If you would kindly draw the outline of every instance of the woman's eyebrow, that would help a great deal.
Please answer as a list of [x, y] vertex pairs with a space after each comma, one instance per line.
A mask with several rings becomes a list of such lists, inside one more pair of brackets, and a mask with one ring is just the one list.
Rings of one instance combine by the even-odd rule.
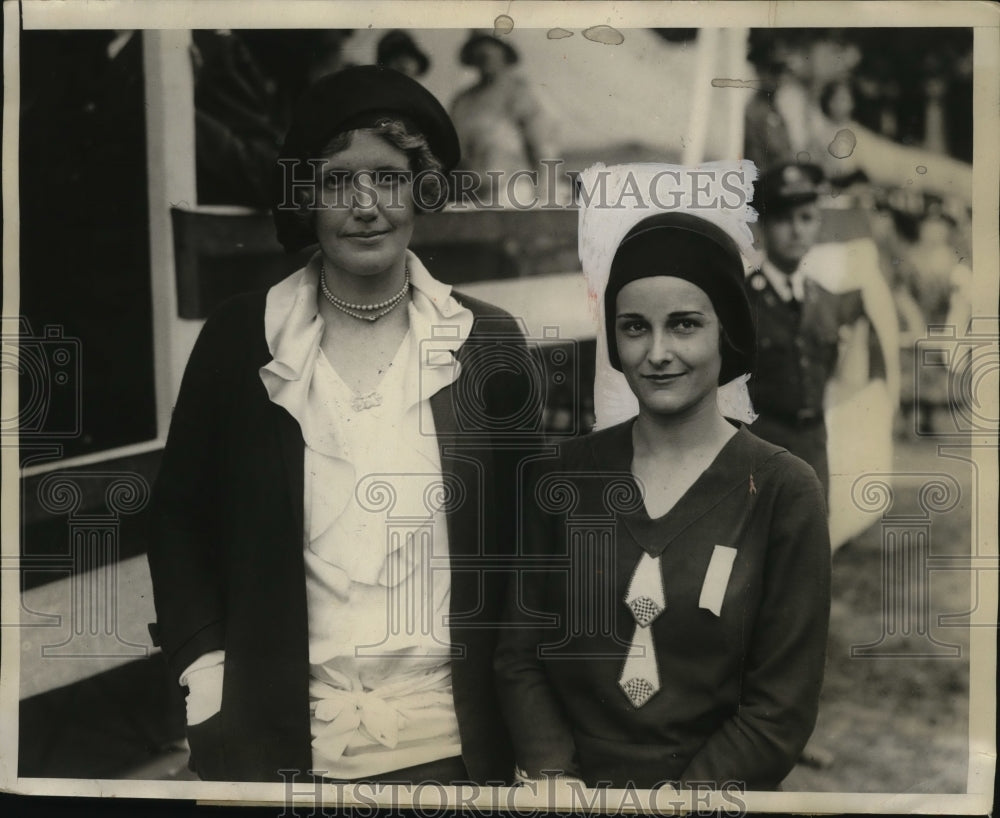
[[[697, 310], [680, 310], [676, 311], [671, 311], [668, 315], [669, 318], [674, 318], [690, 316], [697, 316], [704, 317], [704, 313]], [[646, 315], [635, 312], [623, 313], [625, 312], [617, 314], [616, 318], [639, 318], [646, 319]]]
[[329, 163], [325, 167], [324, 173], [328, 174], [332, 173], [348, 175], [375, 172], [389, 171], [408, 172], [410, 168], [403, 163], [396, 163], [389, 159], [386, 163], [377, 164], [370, 167], [358, 168], [353, 168], [333, 163]]

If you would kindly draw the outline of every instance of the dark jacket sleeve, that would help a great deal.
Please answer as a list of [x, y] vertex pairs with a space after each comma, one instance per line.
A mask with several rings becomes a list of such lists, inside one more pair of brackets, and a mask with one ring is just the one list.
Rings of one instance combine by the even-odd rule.
[[182, 671], [199, 656], [224, 646], [225, 621], [219, 550], [220, 472], [230, 378], [234, 365], [230, 353], [233, 320], [223, 312], [209, 319], [199, 336], [185, 370], [153, 494], [148, 558], [153, 586], [158, 634], [172, 678], [176, 680]]
[[537, 488], [548, 469], [532, 469], [522, 499], [522, 551], [514, 577], [509, 584], [505, 612], [505, 625], [501, 632], [495, 663], [502, 709], [511, 733], [517, 767], [530, 778], [542, 778], [546, 774], [580, 775], [572, 729], [561, 704], [555, 695], [539, 656], [539, 648], [544, 643], [556, 641], [554, 636], [565, 623], [565, 611], [560, 613], [547, 594], [547, 574], [553, 569], [552, 560], [564, 539], [560, 531], [560, 516], [545, 511], [537, 501]]
[[782, 481], [773, 505], [762, 598], [745, 657], [739, 711], [708, 739], [692, 759], [682, 777], [682, 785], [695, 786], [695, 782], [710, 782], [717, 788], [729, 781], [744, 782], [748, 789], [774, 788], [790, 772], [814, 728], [825, 661], [830, 602], [830, 546], [823, 490], [813, 472], [797, 460], [782, 470]]
[[486, 476], [493, 507], [486, 509], [487, 527], [485, 553], [513, 556], [518, 535], [516, 513], [522, 462], [531, 459], [545, 441], [542, 419], [545, 392], [544, 369], [536, 348], [526, 342], [521, 324], [506, 311], [456, 291], [455, 297], [476, 314], [474, 330], [462, 351], [463, 372], [461, 385], [457, 387], [455, 405], [460, 431], [469, 433], [469, 439], [477, 439], [483, 432], [490, 441], [491, 474]]
[[471, 336], [459, 351], [462, 373], [451, 394], [457, 429], [446, 435], [446, 450], [458, 455], [459, 465], [473, 461], [480, 467], [471, 479], [482, 481], [483, 503], [474, 512], [467, 502], [452, 518], [466, 521], [460, 530], [467, 541], [449, 543], [458, 552], [484, 558], [490, 568], [458, 574], [466, 579], [452, 585], [452, 604], [464, 597], [465, 601], [455, 609], [472, 612], [451, 623], [452, 642], [465, 645], [467, 656], [453, 665], [453, 691], [462, 729], [463, 756], [473, 781], [510, 781], [514, 768], [513, 753], [506, 725], [502, 717], [493, 665], [504, 601], [517, 548], [519, 478], [521, 462], [530, 459], [541, 442], [541, 398], [545, 391], [537, 379], [538, 369], [534, 351], [527, 345], [520, 325], [509, 314], [493, 306], [456, 292], [454, 296], [477, 316]]

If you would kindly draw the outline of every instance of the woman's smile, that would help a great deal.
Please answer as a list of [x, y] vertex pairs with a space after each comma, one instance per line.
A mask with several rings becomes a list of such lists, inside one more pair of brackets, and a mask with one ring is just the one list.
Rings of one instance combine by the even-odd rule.
[[680, 372], [676, 373], [654, 373], [641, 375], [642, 377], [659, 386], [668, 386], [674, 384], [677, 380], [685, 375], [685, 372]]
[[385, 230], [374, 230], [351, 232], [342, 235], [346, 238], [362, 244], [376, 244], [383, 238], [388, 235], [391, 231], [387, 229]]

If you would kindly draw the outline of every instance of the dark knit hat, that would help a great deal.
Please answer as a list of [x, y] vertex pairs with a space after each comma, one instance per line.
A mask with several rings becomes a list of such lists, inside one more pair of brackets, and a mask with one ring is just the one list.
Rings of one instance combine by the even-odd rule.
[[816, 201], [823, 191], [824, 173], [818, 165], [806, 163], [782, 163], [764, 172], [755, 183], [755, 191], [752, 205], [762, 218], [779, 213], [797, 205]]
[[756, 350], [755, 324], [744, 286], [744, 265], [738, 246], [724, 229], [700, 217], [681, 212], [664, 212], [644, 219], [634, 226], [620, 243], [612, 262], [604, 299], [606, 330], [610, 363], [615, 369], [622, 370], [615, 337], [617, 294], [629, 283], [647, 277], [665, 276], [683, 279], [702, 289], [710, 299], [723, 330], [722, 361], [719, 383], [724, 383], [753, 370]]
[[[280, 152], [275, 177], [275, 205], [273, 213], [278, 238], [287, 251], [294, 252], [315, 242], [315, 237], [304, 223], [297, 210], [279, 207], [283, 203], [293, 202], [293, 187], [307, 177], [308, 160], [322, 158], [325, 146], [338, 134], [351, 130], [373, 126], [381, 118], [398, 118], [417, 130], [425, 137], [431, 151], [442, 164], [444, 174], [454, 168], [460, 157], [459, 139], [449, 116], [437, 99], [417, 81], [397, 71], [373, 65], [350, 67], [321, 78], [306, 90], [295, 106], [291, 124]], [[289, 161], [293, 162], [289, 170], [280, 163]]]

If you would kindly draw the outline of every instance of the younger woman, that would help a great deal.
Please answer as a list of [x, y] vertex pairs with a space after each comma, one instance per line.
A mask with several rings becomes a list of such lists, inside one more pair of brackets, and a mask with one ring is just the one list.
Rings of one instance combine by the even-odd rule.
[[637, 418], [563, 445], [558, 459], [537, 470], [527, 489], [522, 568], [508, 599], [510, 627], [502, 633], [496, 661], [501, 698], [521, 777], [574, 776], [590, 785], [653, 787], [668, 782], [685, 786], [775, 788], [791, 769], [814, 726], [823, 670], [829, 610], [830, 553], [823, 491], [813, 471], [802, 461], [723, 417], [717, 406], [717, 386], [753, 369], [755, 332], [743, 285], [743, 264], [736, 245], [721, 228], [689, 214], [663, 213], [644, 219], [624, 237], [613, 260], [604, 300], [610, 363], [623, 372], [640, 405]]

